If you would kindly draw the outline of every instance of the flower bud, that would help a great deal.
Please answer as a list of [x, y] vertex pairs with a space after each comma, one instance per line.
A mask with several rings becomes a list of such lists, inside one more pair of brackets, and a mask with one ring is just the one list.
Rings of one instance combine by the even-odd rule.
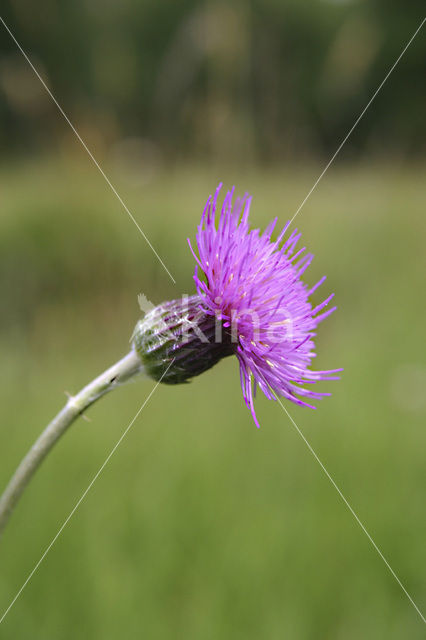
[[195, 295], [163, 303], [148, 313], [137, 323], [132, 338], [133, 344], [142, 361], [145, 371], [151, 378], [169, 384], [177, 384], [185, 382], [211, 368], [221, 359], [234, 353], [230, 335], [225, 329], [217, 331], [216, 325], [217, 319], [205, 310], [200, 296]]

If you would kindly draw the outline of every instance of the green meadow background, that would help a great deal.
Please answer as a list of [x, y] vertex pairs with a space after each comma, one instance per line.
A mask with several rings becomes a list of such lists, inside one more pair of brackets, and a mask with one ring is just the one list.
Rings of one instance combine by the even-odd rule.
[[[186, 239], [194, 236], [204, 203], [219, 181], [252, 194], [251, 224], [262, 229], [276, 215], [281, 226], [295, 213], [340, 142], [419, 22], [413, 3], [408, 14], [402, 4], [329, 2], [241, 3], [124, 3], [122, 9], [81, 1], [75, 4], [59, 2], [37, 13], [27, 2], [6, 2], [5, 18], [40, 66], [58, 98], [174, 278], [174, 284], [77, 140], [40, 90], [4, 33], [0, 42], [0, 354], [0, 486], [4, 487], [18, 462], [67, 397], [125, 354], [140, 311], [136, 295], [142, 292], [155, 304], [193, 291], [194, 263]], [[368, 640], [424, 637], [424, 623], [279, 405], [257, 396], [258, 430], [243, 402], [236, 359], [230, 357], [187, 385], [159, 386], [0, 626], [1, 640], [110, 640], [135, 638], [202, 640]], [[338, 310], [318, 329], [316, 368], [345, 367], [340, 381], [321, 385], [334, 396], [321, 400], [316, 411], [285, 404], [287, 409], [422, 612], [426, 606], [425, 430], [426, 404], [425, 276], [426, 261], [424, 96], [420, 78], [424, 33], [376, 101], [294, 221], [315, 258], [305, 277], [312, 285], [325, 273], [328, 279], [314, 295], [314, 303], [335, 291]], [[22, 499], [0, 541], [0, 618], [155, 384], [143, 378], [108, 395], [73, 426], [41, 467]], [[188, 33], [202, 22], [201, 34], [222, 34], [201, 59], [186, 45]], [[295, 65], [284, 66], [290, 51]]]
[[[1, 638], [280, 638], [422, 638], [422, 621], [371, 545], [278, 404], [257, 398], [261, 429], [257, 430], [241, 398], [237, 362], [230, 358], [188, 385], [158, 388], [86, 498], [2, 624]], [[276, 213], [283, 222], [292, 215], [319, 171], [317, 167], [293, 172], [278, 168], [271, 172], [199, 171], [196, 167], [162, 176], [140, 189], [118, 180], [119, 190], [178, 282], [175, 287], [94, 169], [80, 165], [49, 163], [2, 171], [0, 181], [6, 215], [1, 220], [3, 299], [10, 322], [1, 332], [2, 372], [1, 484], [5, 483], [21, 456], [65, 399], [64, 391], [73, 392], [124, 353], [138, 314], [137, 293], [143, 291], [154, 303], [192, 289], [193, 261], [185, 240], [193, 234], [204, 200], [220, 178], [253, 192], [252, 222], [261, 227]], [[419, 606], [425, 600], [424, 495], [425, 342], [424, 337], [424, 206], [426, 191], [421, 169], [372, 167], [332, 169], [298, 216], [298, 224], [317, 256], [306, 277], [311, 284], [326, 272], [329, 277], [316, 298], [335, 290], [339, 310], [323, 324], [317, 340], [319, 367], [345, 367], [341, 381], [323, 386], [334, 393], [313, 411], [285, 405]], [[78, 421], [41, 468], [16, 511], [0, 543], [0, 603], [6, 607], [154, 385], [142, 379], [112, 393], [87, 413], [92, 422]]]

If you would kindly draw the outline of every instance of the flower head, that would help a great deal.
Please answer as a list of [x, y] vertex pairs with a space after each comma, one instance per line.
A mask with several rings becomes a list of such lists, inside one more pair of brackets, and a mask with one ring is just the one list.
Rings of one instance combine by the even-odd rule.
[[233, 346], [229, 336], [225, 334], [218, 339], [215, 319], [202, 308], [202, 301], [198, 295], [195, 295], [162, 303], [150, 311], [137, 323], [131, 340], [142, 361], [145, 373], [150, 377], [166, 384], [181, 384], [206, 371], [223, 358], [233, 354]]
[[280, 395], [298, 404], [316, 408], [306, 401], [331, 394], [314, 391], [306, 386], [321, 380], [337, 379], [334, 374], [341, 370], [313, 371], [309, 368], [315, 355], [313, 338], [318, 324], [334, 311], [336, 307], [325, 310], [334, 293], [314, 308], [308, 298], [324, 282], [325, 276], [310, 289], [303, 281], [302, 276], [313, 259], [313, 255], [305, 252], [305, 247], [296, 251], [296, 245], [301, 235], [296, 228], [284, 239], [290, 223], [288, 222], [275, 240], [270, 239], [278, 219], [274, 218], [262, 234], [259, 229], [250, 229], [248, 220], [251, 200], [248, 194], [234, 200], [234, 188], [226, 194], [218, 221], [216, 221], [216, 209], [221, 183], [213, 196], [208, 198], [196, 236], [198, 255], [190, 247], [197, 263], [194, 278], [204, 313], [220, 321], [229, 344], [229, 336], [240, 365], [241, 385], [244, 399], [258, 427], [253, 401], [257, 385], [269, 400]]

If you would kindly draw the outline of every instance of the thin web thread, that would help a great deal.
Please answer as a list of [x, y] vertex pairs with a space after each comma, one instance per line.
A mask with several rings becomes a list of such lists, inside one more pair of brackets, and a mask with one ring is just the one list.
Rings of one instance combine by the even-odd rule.
[[74, 126], [35, 67], [26, 53], [9, 28], [2, 17], [0, 15], [0, 20], [25, 59], [41, 83], [72, 130], [95, 165], [114, 194], [152, 251], [175, 285], [176, 281], [157, 252], [140, 226], [111, 182]]
[[409, 40], [400, 54], [389, 70], [388, 72], [359, 116], [325, 167], [304, 199], [301, 203], [290, 221], [290, 225], [294, 220], [317, 186], [345, 144], [351, 135], [382, 88], [385, 83], [388, 79], [413, 41], [423, 26], [426, 20], [426, 17], [425, 17]]
[[299, 435], [303, 440], [311, 453], [333, 486], [372, 545], [389, 570], [392, 575], [411, 603], [425, 624], [426, 624], [426, 620], [421, 611], [414, 601], [389, 563], [352, 507], [332, 477], [296, 423], [286, 408], [281, 401], [279, 397], [276, 398], [287, 415]]
[[[331, 483], [393, 576], [421, 618], [425, 624], [426, 619], [392, 568], [356, 513], [347, 500], [298, 426], [280, 400], [276, 398], [299, 434]], [[1, 21], [11, 37], [75, 134], [117, 198], [132, 220], [174, 283], [176, 282], [123, 201], [112, 184], [77, 131], [16, 39], [1, 16]], [[115, 451], [160, 383], [159, 380], [97, 473], [73, 509], [12, 601], [0, 619], [0, 624], [9, 612], [36, 571], [91, 488]], [[302, 202], [293, 216], [290, 222], [294, 220], [349, 138], [395, 68], [423, 26], [426, 18], [424, 18], [408, 42], [363, 110]]]
[[77, 510], [96, 481], [121, 443], [148, 402], [156, 390], [174, 361], [172, 361], [164, 372], [147, 397], [107, 457], [77, 502], [40, 558], [11, 602], [0, 619], [0, 624], [2, 623], [14, 605], [53, 546], [72, 517]]

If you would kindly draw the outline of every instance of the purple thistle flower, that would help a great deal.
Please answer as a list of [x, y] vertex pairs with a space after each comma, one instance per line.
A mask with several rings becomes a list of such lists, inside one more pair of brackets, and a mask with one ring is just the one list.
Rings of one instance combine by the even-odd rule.
[[315, 356], [313, 340], [317, 325], [337, 308], [325, 309], [335, 294], [333, 293], [313, 309], [308, 297], [325, 281], [324, 276], [311, 289], [300, 279], [312, 261], [313, 255], [305, 252], [305, 248], [296, 251], [296, 245], [301, 235], [296, 229], [284, 240], [289, 221], [274, 242], [270, 238], [277, 222], [276, 217], [261, 235], [260, 229], [250, 229], [248, 221], [251, 198], [247, 193], [233, 202], [234, 188], [227, 194], [216, 226], [216, 209], [221, 183], [213, 196], [208, 198], [196, 236], [198, 257], [189, 243], [194, 257], [204, 276], [200, 279], [196, 265], [194, 279], [204, 313], [220, 321], [224, 330], [231, 338], [234, 352], [239, 362], [243, 397], [259, 428], [253, 402], [257, 385], [269, 400], [282, 396], [300, 405], [316, 408], [307, 399], [317, 399], [330, 394], [318, 392], [304, 387], [317, 381], [339, 379], [335, 374], [342, 370], [313, 371], [309, 369], [312, 360]]

